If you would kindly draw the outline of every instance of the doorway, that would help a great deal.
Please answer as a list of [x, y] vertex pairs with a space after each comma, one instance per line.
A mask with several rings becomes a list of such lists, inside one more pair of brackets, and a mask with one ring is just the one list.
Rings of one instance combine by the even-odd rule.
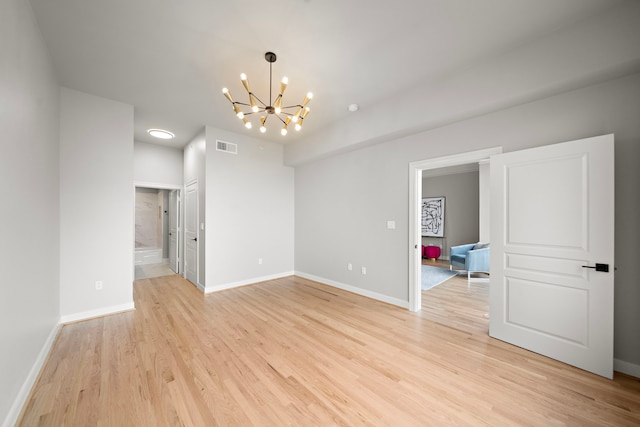
[[488, 160], [493, 155], [502, 153], [502, 147], [487, 149], [409, 163], [409, 183], [410, 187], [409, 214], [410, 245], [409, 264], [409, 310], [414, 311], [420, 311], [422, 302], [421, 276], [422, 254], [422, 239], [420, 223], [421, 219], [420, 211], [422, 196], [422, 183], [423, 171], [463, 165], [471, 163], [480, 163]]
[[134, 185], [135, 210], [134, 215], [135, 220], [134, 239], [134, 279], [140, 279], [157, 277], [175, 274], [180, 272], [180, 259], [179, 236], [180, 232], [179, 219], [180, 188], [167, 188], [163, 186], [144, 183]]
[[[483, 184], [489, 180], [488, 166], [476, 163], [424, 170], [422, 174], [422, 211], [421, 215], [422, 253], [421, 279], [422, 299], [422, 310], [434, 307], [430, 299], [436, 295], [431, 291], [456, 283], [450, 279], [464, 274], [465, 280], [460, 280], [465, 286], [462, 290], [472, 291], [471, 287], [466, 285], [469, 274], [458, 266], [451, 268], [450, 259], [451, 247], [479, 242], [489, 242], [489, 239], [480, 240], [480, 230], [484, 228], [480, 221], [488, 221], [488, 212], [481, 216], [480, 201], [482, 197], [488, 198], [489, 193], [483, 190]], [[461, 305], [460, 309], [464, 310], [466, 293], [461, 292], [455, 301]], [[479, 285], [475, 276], [482, 274], [483, 281], [489, 281], [484, 278], [487, 274], [473, 272], [474, 292]], [[455, 317], [453, 305], [445, 304], [440, 308], [451, 307], [450, 315]], [[488, 289], [488, 283], [480, 286]], [[488, 312], [488, 308], [483, 309]]]

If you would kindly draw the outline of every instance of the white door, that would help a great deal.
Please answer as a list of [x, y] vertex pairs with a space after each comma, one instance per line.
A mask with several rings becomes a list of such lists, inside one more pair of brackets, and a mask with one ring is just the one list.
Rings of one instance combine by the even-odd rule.
[[609, 378], [613, 376], [614, 214], [614, 147], [613, 134], [494, 156], [491, 160], [491, 246], [490, 333], [493, 337]]
[[177, 190], [172, 190], [169, 194], [169, 263], [170, 267], [175, 273], [179, 273], [179, 258], [178, 247], [179, 225], [179, 199]]
[[184, 266], [186, 279], [196, 285], [198, 284], [198, 246], [197, 242], [198, 234], [198, 186], [196, 182], [186, 186], [185, 199], [185, 264]]

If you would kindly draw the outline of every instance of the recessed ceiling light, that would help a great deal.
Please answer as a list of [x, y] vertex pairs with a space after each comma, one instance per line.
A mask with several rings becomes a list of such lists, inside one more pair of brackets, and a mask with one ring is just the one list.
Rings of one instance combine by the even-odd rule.
[[173, 133], [165, 130], [159, 129], [150, 129], [146, 131], [152, 136], [156, 138], [163, 139], [172, 139], [176, 136]]

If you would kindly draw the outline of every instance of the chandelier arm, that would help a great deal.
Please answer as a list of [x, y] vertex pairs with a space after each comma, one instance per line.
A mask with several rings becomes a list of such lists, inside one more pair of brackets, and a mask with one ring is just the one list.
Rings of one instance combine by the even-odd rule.
[[236, 104], [245, 106], [249, 106], [251, 105], [246, 103], [235, 101], [233, 102], [234, 106]]
[[276, 116], [282, 123], [286, 125], [287, 124], [286, 121], [281, 118], [280, 115], [274, 114], [274, 116]]
[[297, 108], [305, 108], [302, 105], [298, 104], [297, 105], [293, 105], [289, 106], [281, 107], [282, 109]]
[[267, 107], [267, 103], [266, 105], [257, 95], [254, 94], [256, 93], [252, 93], [252, 94], [256, 100], [262, 104], [264, 106], [262, 107]]

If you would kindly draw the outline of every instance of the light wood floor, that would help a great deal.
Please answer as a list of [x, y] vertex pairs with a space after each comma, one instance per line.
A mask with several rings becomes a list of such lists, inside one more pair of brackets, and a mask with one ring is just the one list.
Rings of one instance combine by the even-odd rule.
[[206, 295], [177, 275], [136, 281], [133, 289], [137, 310], [63, 326], [20, 421], [19, 426], [218, 426], [420, 426], [429, 425], [636, 426], [640, 424], [640, 380], [619, 374], [611, 381], [489, 338], [487, 313], [488, 283], [467, 285], [466, 278], [456, 277], [423, 294], [423, 312], [415, 313], [300, 278], [291, 277]]

